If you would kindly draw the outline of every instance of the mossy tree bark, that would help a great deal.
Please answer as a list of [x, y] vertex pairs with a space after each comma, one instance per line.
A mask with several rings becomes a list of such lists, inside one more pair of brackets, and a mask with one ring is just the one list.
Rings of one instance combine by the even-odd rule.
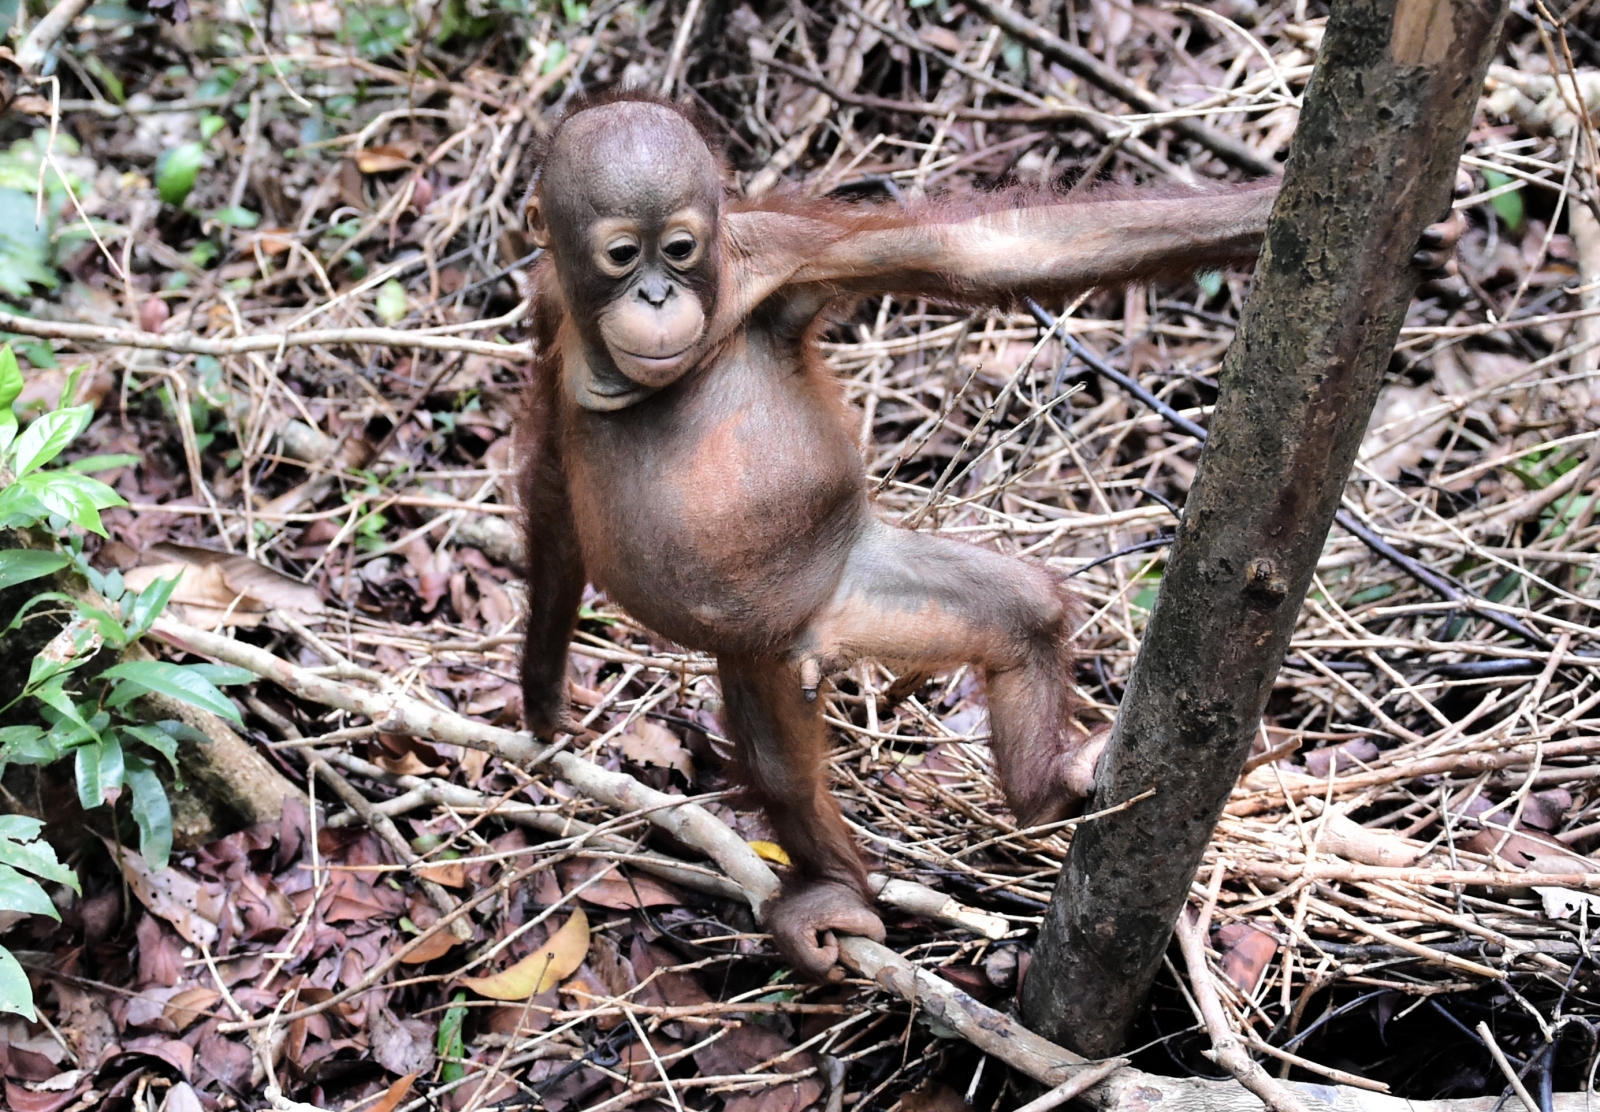
[[1506, 0], [1335, 0], [1239, 333], [1225, 358], [1210, 433], [1101, 771], [1092, 807], [1098, 811], [1154, 788], [1155, 796], [1077, 830], [1023, 989], [1023, 1017], [1029, 1028], [1094, 1058], [1119, 1051], [1148, 992], [1215, 824], [1244, 764], [1369, 417], [1418, 276], [1410, 261], [1423, 229], [1447, 212], [1454, 175], [1506, 9]]

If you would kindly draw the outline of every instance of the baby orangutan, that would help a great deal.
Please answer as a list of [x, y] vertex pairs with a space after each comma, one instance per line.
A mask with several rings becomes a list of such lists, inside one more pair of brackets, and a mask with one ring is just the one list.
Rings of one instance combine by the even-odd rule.
[[566, 657], [586, 581], [666, 638], [716, 657], [739, 777], [764, 810], [794, 866], [780, 897], [762, 912], [780, 950], [804, 974], [827, 977], [838, 955], [833, 930], [883, 939], [860, 859], [828, 785], [818, 679], [866, 657], [919, 674], [971, 662], [986, 679], [994, 760], [1007, 803], [1023, 825], [1041, 824], [1075, 814], [1091, 791], [1102, 738], [1078, 722], [1073, 684], [1072, 596], [1046, 568], [973, 545], [893, 527], [873, 513], [849, 413], [815, 346], [821, 313], [839, 299], [894, 293], [974, 306], [1012, 304], [1027, 294], [1055, 304], [1073, 291], [1252, 259], [1276, 194], [1271, 184], [1193, 195], [1067, 201], [1039, 191], [1005, 193], [968, 207], [868, 207], [799, 200], [727, 202], [724, 169], [693, 124], [669, 104], [624, 98], [577, 110], [557, 128], [526, 211], [531, 235], [547, 252], [535, 271], [537, 364], [519, 434], [529, 602], [523, 680], [528, 727], [546, 738], [567, 724]]

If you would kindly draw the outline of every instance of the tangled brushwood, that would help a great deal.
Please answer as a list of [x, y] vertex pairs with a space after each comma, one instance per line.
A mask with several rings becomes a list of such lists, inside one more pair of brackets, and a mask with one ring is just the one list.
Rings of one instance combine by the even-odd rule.
[[[1246, 772], [1232, 795], [1127, 1061], [1084, 1067], [1010, 1019], [1038, 925], [1080, 818], [1021, 828], [998, 789], [979, 677], [965, 667], [928, 677], [859, 661], [818, 687], [833, 782], [888, 938], [841, 942], [847, 979], [819, 986], [791, 972], [757, 918], [790, 865], [779, 838], [734, 786], [714, 661], [652, 634], [603, 593], [583, 591], [565, 681], [575, 730], [548, 749], [523, 731], [518, 661], [525, 618], [511, 428], [535, 345], [523, 200], [554, 125], [578, 98], [629, 88], [680, 103], [702, 124], [744, 198], [976, 205], [999, 189], [1192, 192], [1274, 174], [1289, 148], [1326, 14], [1317, 4], [841, 0], [757, 7], [720, 0], [256, 4], [197, 1], [146, 11], [99, 5], [11, 44], [0, 124], [0, 328], [20, 360], [17, 420], [90, 406], [61, 459], [109, 485], [126, 505], [97, 507], [103, 538], [68, 516], [0, 534], [0, 549], [40, 553], [1, 566], [0, 737], [6, 822], [34, 815], [83, 890], [47, 883], [53, 903], [0, 918], [40, 1016], [0, 1021], [5, 1103], [14, 1109], [451, 1109], [1002, 1112], [1064, 1082], [1101, 1108], [1134, 1108], [1155, 1093], [1231, 1110], [1261, 1103], [1226, 1078], [1246, 1068], [1380, 1103], [1380, 1093], [1486, 1112], [1498, 1099], [1575, 1110], [1600, 1061], [1600, 978], [1588, 932], [1600, 913], [1600, 566], [1600, 161], [1600, 12], [1516, 8], [1464, 156], [1466, 235], [1419, 291]], [[1242, 266], [993, 313], [878, 295], [828, 321], [819, 350], [844, 392], [877, 514], [921, 534], [962, 539], [1054, 569], [1084, 598], [1076, 682], [1089, 726], [1112, 721], [1155, 598], [1250, 276]], [[137, 600], [177, 583], [121, 666], [160, 654], [206, 685], [116, 696], [116, 730], [138, 709], [176, 763], [133, 755], [140, 791], [102, 744], [87, 792], [82, 732], [29, 678], [36, 657], [69, 666], [67, 706], [89, 705]], [[160, 843], [154, 777], [170, 802], [171, 868], [158, 871], [135, 847]], [[0, 862], [20, 862], [30, 833], [0, 825]]]

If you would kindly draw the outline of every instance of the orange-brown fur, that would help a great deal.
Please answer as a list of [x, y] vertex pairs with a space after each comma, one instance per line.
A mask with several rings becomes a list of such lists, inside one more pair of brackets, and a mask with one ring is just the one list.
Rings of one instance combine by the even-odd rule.
[[[717, 211], [716, 257], [680, 275], [662, 264], [659, 296], [699, 296], [707, 325], [677, 378], [608, 409], [583, 384], [623, 381], [592, 324], [606, 301], [643, 296], [648, 269], [608, 282], [575, 225], [550, 229], [556, 249], [535, 268], [537, 359], [520, 428], [530, 607], [523, 673], [529, 726], [546, 736], [564, 721], [564, 661], [583, 584], [591, 581], [652, 629], [684, 645], [716, 655], [739, 773], [795, 865], [782, 897], [765, 915], [782, 951], [804, 971], [820, 976], [833, 964], [832, 929], [881, 935], [858, 854], [826, 781], [826, 729], [802, 677], [870, 657], [920, 673], [971, 662], [987, 677], [995, 765], [1008, 801], [1023, 824], [1052, 821], [1076, 811], [1090, 791], [1097, 744], [1080, 722], [1072, 680], [1075, 602], [1055, 573], [985, 548], [891, 527], [871, 509], [849, 412], [815, 345], [822, 311], [842, 298], [895, 291], [972, 304], [1001, 304], [1028, 294], [1053, 297], [1091, 282], [1141, 277], [1241, 258], [1255, 249], [1270, 193], [1234, 193], [1226, 200], [1068, 202], [1035, 190], [958, 205], [870, 208], [788, 198], [735, 204], [694, 192], [699, 170], [661, 185], [659, 171], [639, 183], [640, 268], [654, 267], [655, 230], [676, 206], [701, 204]], [[623, 103], [587, 120], [587, 146], [605, 142], [613, 120], [621, 152], [684, 142], [669, 113]], [[550, 145], [565, 182], [596, 180], [607, 198], [627, 193], [630, 172], [622, 155], [564, 149], [559, 130]], [[539, 194], [537, 212], [580, 212], [575, 197]], [[1071, 265], [1074, 242], [1094, 255], [1086, 269]], [[1152, 213], [1165, 223], [1153, 230], [1140, 221]]]

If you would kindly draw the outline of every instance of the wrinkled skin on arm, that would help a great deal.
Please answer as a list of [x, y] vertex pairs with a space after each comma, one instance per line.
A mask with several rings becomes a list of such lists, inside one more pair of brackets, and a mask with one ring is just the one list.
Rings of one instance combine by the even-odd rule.
[[[566, 719], [566, 654], [583, 585], [590, 581], [661, 636], [716, 656], [738, 777], [793, 861], [779, 898], [760, 912], [781, 953], [808, 977], [835, 975], [836, 931], [883, 938], [851, 832], [828, 788], [819, 679], [866, 657], [917, 675], [971, 663], [986, 680], [996, 770], [1010, 808], [1025, 827], [1075, 815], [1091, 791], [1104, 735], [1079, 721], [1071, 640], [1079, 608], [1061, 580], [1047, 568], [965, 543], [891, 527], [872, 511], [848, 412], [814, 345], [818, 316], [836, 299], [891, 292], [989, 306], [1249, 260], [1258, 249], [1275, 192], [1270, 184], [1215, 192], [1066, 201], [1046, 192], [1003, 194], [976, 205], [870, 209], [820, 202], [724, 203], [725, 171], [692, 124], [671, 105], [628, 98], [578, 110], [558, 127], [527, 210], [531, 235], [549, 251], [536, 272], [536, 365], [519, 437], [530, 609], [523, 672], [529, 728], [547, 737]], [[1424, 249], [1447, 248], [1448, 230]]]

